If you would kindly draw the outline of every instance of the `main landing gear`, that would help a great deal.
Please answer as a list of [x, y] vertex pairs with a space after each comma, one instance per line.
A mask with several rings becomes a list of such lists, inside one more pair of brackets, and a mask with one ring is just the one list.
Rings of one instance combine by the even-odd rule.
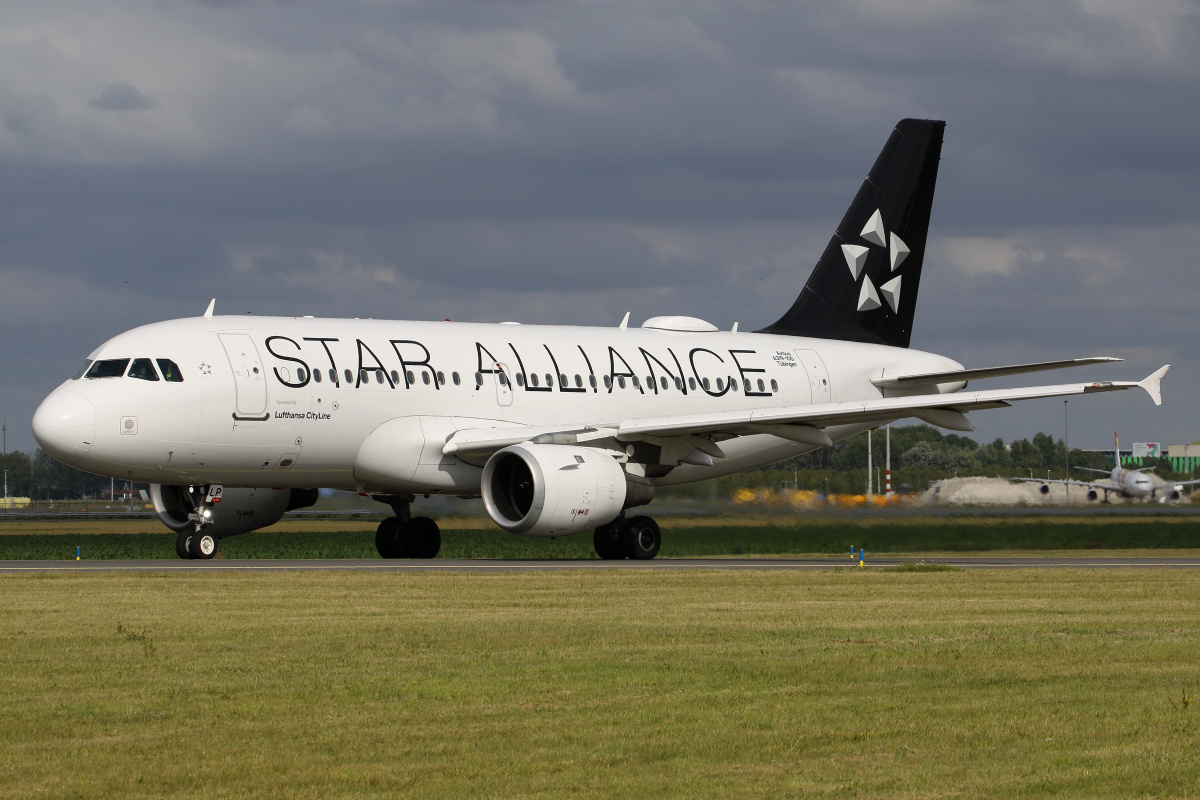
[[646, 560], [653, 559], [659, 551], [661, 544], [661, 534], [657, 523], [649, 516], [636, 516], [628, 519], [621, 517], [594, 530], [594, 545], [599, 558], [607, 560], [618, 560], [626, 558], [637, 560]]
[[377, 528], [376, 539], [376, 546], [380, 556], [386, 559], [413, 558], [431, 559], [437, 556], [441, 543], [440, 531], [435, 521], [427, 517], [411, 517], [409, 498], [390, 497], [385, 502], [391, 505], [396, 515], [383, 520]]

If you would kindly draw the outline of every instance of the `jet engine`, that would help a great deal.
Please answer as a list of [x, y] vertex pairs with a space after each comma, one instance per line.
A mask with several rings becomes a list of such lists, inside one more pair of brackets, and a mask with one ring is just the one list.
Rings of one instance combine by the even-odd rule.
[[1182, 497], [1181, 487], [1172, 487], [1167, 489], [1157, 490], [1155, 493], [1159, 499], [1160, 502], [1178, 502]]
[[615, 519], [624, 507], [650, 502], [654, 486], [635, 482], [608, 451], [569, 445], [523, 443], [505, 448], [492, 455], [484, 466], [481, 491], [489, 515], [496, 524], [508, 531], [529, 536], [554, 537], [594, 529]]
[[1095, 490], [1088, 490], [1086, 494], [1088, 501], [1094, 501], [1098, 499], [1098, 492]]
[[1050, 487], [1046, 484], [1042, 484], [1039, 488], [1039, 492], [1044, 495], [1050, 494]]
[[[288, 511], [314, 505], [318, 497], [318, 489], [223, 488], [221, 501], [211, 506], [212, 522], [204, 530], [217, 539], [238, 535], [274, 524]], [[208, 493], [209, 486], [185, 486], [152, 484], [150, 492], [157, 516], [170, 529], [177, 532], [194, 530], [194, 515], [198, 513]]]

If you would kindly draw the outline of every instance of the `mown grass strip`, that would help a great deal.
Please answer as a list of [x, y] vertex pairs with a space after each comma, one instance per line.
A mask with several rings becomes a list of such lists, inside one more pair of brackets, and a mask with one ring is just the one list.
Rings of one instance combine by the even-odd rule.
[[[910, 520], [890, 526], [874, 521], [868, 526], [840, 520], [812, 520], [798, 526], [718, 526], [672, 527], [664, 530], [662, 557], [692, 557], [742, 555], [848, 554], [851, 545], [870, 554], [947, 552], [1128, 550], [1185, 549], [1200, 547], [1200, 522], [1189, 519], [1143, 520], [1128, 524], [1095, 524], [1089, 520], [1038, 519], [990, 520], [984, 525], [968, 519], [925, 526]], [[0, 536], [0, 560], [45, 559], [74, 559], [77, 545], [86, 559], [141, 559], [174, 558], [174, 534], [167, 533], [17, 534]], [[327, 530], [266, 530], [220, 541], [220, 551], [228, 558], [376, 558], [372, 529], [337, 530], [338, 521], [329, 521]], [[444, 529], [442, 557], [534, 559], [595, 558], [590, 534], [552, 540], [534, 539], [508, 534], [497, 529], [480, 530]]]
[[0, 587], [0, 796], [241, 797], [730, 797], [1189, 797], [1200, 783], [1199, 717], [1200, 574], [1191, 571], [1009, 572], [652, 573], [622, 571], [525, 575], [399, 574], [109, 575], [7, 576]]

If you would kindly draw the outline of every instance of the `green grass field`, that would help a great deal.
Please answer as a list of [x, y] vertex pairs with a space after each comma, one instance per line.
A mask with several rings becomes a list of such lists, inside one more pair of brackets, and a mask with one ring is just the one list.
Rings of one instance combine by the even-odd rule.
[[894, 797], [1194, 797], [1199, 792], [1200, 572], [1162, 569], [1131, 571], [898, 572], [894, 571], [648, 573], [630, 570], [512, 575], [329, 573], [255, 574], [80, 574], [0, 577], [0, 797], [28, 797]]
[[[1200, 518], [1175, 516], [983, 517], [875, 517], [852, 519], [833, 517], [757, 517], [701, 520], [664, 518], [662, 557], [690, 557], [750, 555], [848, 554], [852, 545], [871, 554], [962, 553], [1003, 551], [1067, 551], [1192, 550], [1200, 547]], [[132, 521], [0, 521], [0, 560], [33, 559], [73, 559], [78, 545], [85, 560], [175, 558], [174, 536], [155, 520]], [[219, 550], [226, 558], [375, 558], [374, 521], [292, 520], [253, 533], [220, 541]], [[442, 558], [595, 558], [590, 534], [552, 540], [532, 539], [507, 533], [482, 520], [449, 520], [444, 527]]]

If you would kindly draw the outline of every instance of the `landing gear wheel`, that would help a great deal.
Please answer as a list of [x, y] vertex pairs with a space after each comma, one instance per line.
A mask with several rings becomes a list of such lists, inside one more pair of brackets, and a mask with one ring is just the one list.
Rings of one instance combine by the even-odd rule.
[[654, 558], [659, 551], [661, 544], [661, 535], [659, 527], [653, 519], [647, 516], [637, 516], [628, 520], [622, 531], [621, 538], [629, 558], [637, 560], [649, 560]]
[[405, 557], [402, 551], [401, 525], [399, 519], [395, 517], [387, 517], [378, 525], [375, 542], [377, 549], [381, 557], [385, 559], [392, 559]]
[[192, 534], [188, 547], [188, 551], [191, 558], [198, 559], [211, 559], [215, 556], [217, 547], [217, 539], [210, 533], [201, 532]]
[[194, 534], [190, 531], [182, 531], [177, 534], [176, 541], [176, 547], [177, 555], [182, 559], [192, 559], [193, 557], [189, 551], [190, 543]]
[[413, 517], [403, 529], [402, 537], [406, 542], [407, 556], [411, 558], [431, 559], [436, 557], [440, 549], [441, 541], [440, 531], [435, 521], [427, 517]]
[[596, 552], [600, 559], [607, 560], [619, 560], [625, 558], [627, 553], [621, 538], [621, 533], [625, 520], [618, 518], [612, 522], [595, 529], [593, 539]]

